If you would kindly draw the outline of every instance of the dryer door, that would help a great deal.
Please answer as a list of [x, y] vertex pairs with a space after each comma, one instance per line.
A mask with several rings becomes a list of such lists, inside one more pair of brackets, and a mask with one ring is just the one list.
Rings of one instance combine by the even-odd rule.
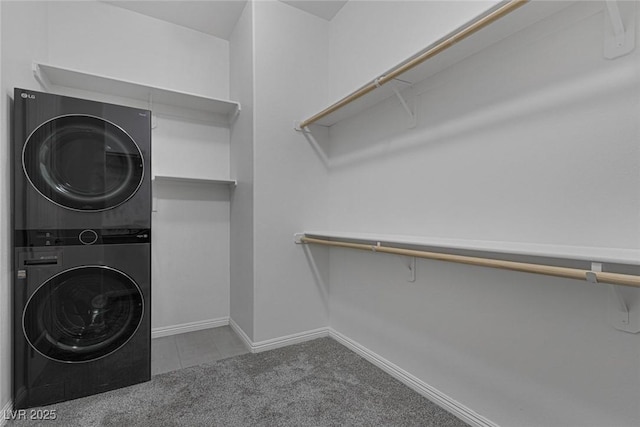
[[86, 266], [67, 270], [56, 275], [39, 287], [26, 304], [23, 315], [23, 331], [31, 346], [45, 357], [62, 362], [85, 362], [101, 358], [119, 349], [135, 334], [142, 320], [144, 310], [141, 290], [132, 279], [120, 271], [105, 266]]
[[51, 201], [65, 208], [82, 211], [98, 211], [112, 208], [126, 201], [136, 193], [143, 180], [143, 159], [141, 151], [134, 141], [124, 130], [112, 123], [98, 117], [83, 115], [65, 115], [50, 120], [41, 125], [27, 138], [22, 155], [23, 169], [30, 182], [39, 193]]

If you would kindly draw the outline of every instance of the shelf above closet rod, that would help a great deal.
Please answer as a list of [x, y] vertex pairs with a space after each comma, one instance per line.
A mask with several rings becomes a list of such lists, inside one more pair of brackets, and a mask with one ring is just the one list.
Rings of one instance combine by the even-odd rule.
[[300, 243], [314, 244], [392, 254], [472, 265], [486, 267], [553, 276], [580, 280], [632, 287], [640, 287], [640, 276], [580, 269], [510, 261], [480, 257], [475, 257], [407, 249], [388, 246], [382, 246], [379, 242], [376, 245], [319, 239], [302, 236], [298, 238]]
[[483, 28], [488, 26], [506, 15], [522, 6], [531, 0], [509, 0], [500, 5], [495, 9], [451, 33], [418, 55], [395, 67], [385, 74], [372, 81], [313, 116], [299, 123], [298, 128], [303, 129], [355, 101], [385, 84], [396, 79], [404, 73], [411, 70], [431, 58], [470, 36]]

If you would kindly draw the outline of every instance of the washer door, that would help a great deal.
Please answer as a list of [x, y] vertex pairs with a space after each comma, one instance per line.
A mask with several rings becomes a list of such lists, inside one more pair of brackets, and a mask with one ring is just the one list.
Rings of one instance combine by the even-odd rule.
[[23, 314], [23, 328], [26, 337], [31, 346], [45, 357], [62, 362], [86, 362], [103, 357], [119, 349], [135, 334], [142, 320], [144, 310], [142, 293], [136, 283], [129, 277], [120, 271], [102, 266], [88, 266], [70, 269], [56, 275], [41, 285], [28, 301]]
[[129, 135], [115, 124], [97, 117], [84, 115], [67, 115], [52, 119], [38, 127], [28, 138], [24, 146], [22, 159], [24, 172], [31, 183], [38, 192], [51, 201], [68, 209], [84, 211], [99, 211], [116, 207], [134, 195], [142, 183], [143, 177], [143, 158], [140, 149]]

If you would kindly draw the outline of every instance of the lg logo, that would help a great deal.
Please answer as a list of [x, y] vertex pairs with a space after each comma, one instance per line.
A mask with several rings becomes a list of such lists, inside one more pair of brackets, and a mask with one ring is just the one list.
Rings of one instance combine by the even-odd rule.
[[35, 95], [26, 93], [22, 92], [24, 93], [21, 93], [21, 97], [25, 99], [34, 99], [36, 98]]

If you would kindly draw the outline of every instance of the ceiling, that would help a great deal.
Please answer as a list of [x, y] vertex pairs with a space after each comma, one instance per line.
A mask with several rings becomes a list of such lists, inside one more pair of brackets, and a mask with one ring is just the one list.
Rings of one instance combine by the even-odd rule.
[[289, 1], [281, 0], [280, 1], [324, 19], [330, 21], [347, 2], [347, 0], [293, 0]]
[[[206, 33], [224, 39], [228, 40], [243, 10], [247, 0], [119, 0], [101, 0], [104, 2], [148, 16]], [[343, 7], [347, 0], [298, 0], [288, 1], [280, 0], [285, 3], [326, 20], [331, 20], [339, 10]]]

